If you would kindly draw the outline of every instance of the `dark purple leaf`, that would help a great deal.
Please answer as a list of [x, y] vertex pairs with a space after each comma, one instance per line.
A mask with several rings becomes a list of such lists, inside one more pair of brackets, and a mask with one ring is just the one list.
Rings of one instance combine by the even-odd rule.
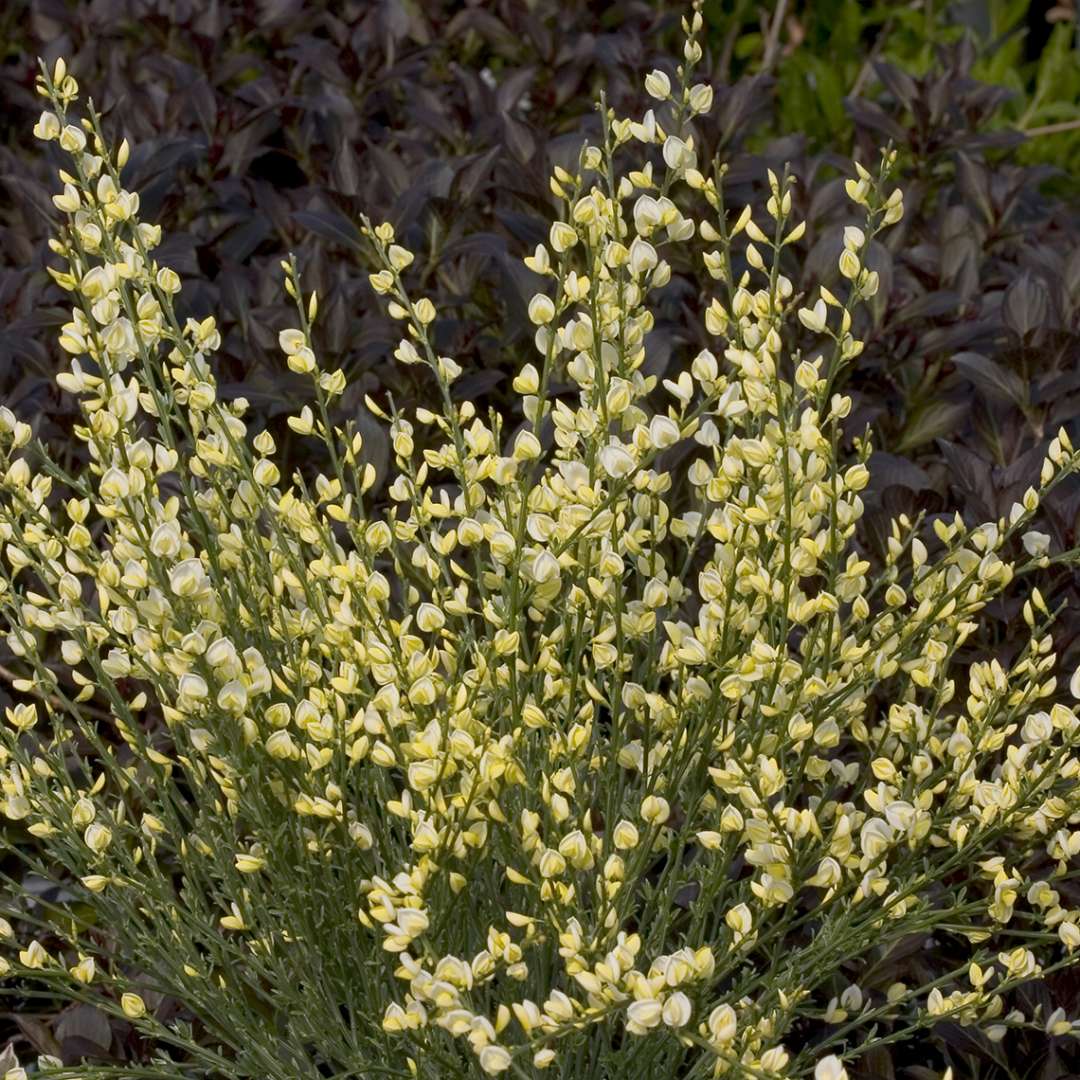
[[1003, 305], [1004, 323], [1022, 339], [1026, 338], [1032, 332], [1044, 326], [1047, 317], [1049, 305], [1048, 296], [1045, 286], [1028, 273], [1024, 273], [1007, 288]]
[[295, 211], [292, 216], [295, 222], [313, 234], [357, 251], [363, 250], [361, 235], [356, 226], [342, 215], [334, 211], [323, 210], [321, 211]]
[[1028, 391], [1020, 377], [1010, 370], [982, 355], [974, 352], [960, 352], [953, 357], [952, 361], [961, 374], [983, 392], [998, 400], [1008, 401], [1020, 406], [1026, 405]]

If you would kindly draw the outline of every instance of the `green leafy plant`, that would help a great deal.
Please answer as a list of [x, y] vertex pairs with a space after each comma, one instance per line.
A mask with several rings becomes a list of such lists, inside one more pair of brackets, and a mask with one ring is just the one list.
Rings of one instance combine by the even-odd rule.
[[[807, 258], [788, 171], [769, 173], [762, 205], [726, 210], [724, 167], [702, 155], [714, 92], [695, 78], [702, 18], [695, 8], [674, 82], [659, 69], [644, 80], [654, 108], [629, 118], [601, 103], [599, 138], [549, 179], [560, 212], [525, 262], [537, 281], [525, 324], [536, 354], [513, 378], [523, 422], [454, 397], [465, 369], [433, 339], [438, 307], [412, 285], [421, 261], [386, 223], [359, 231], [375, 265], [369, 281], [401, 331], [395, 360], [432, 380], [435, 406], [367, 405], [384, 422], [393, 468], [383, 497], [361, 432], [331, 416], [348, 378], [313, 347], [321, 309], [292, 258], [282, 263], [294, 313], [277, 336], [288, 368], [310, 386], [310, 402], [291, 408], [287, 427], [317, 450], [323, 471], [284, 473], [273, 435], [219, 384], [212, 358], [222, 339], [213, 315], [177, 316], [181, 276], [161, 258], [164, 238], [121, 179], [130, 146], [111, 147], [94, 108], [76, 118], [77, 83], [61, 62], [39, 78], [48, 105], [34, 132], [66, 153], [53, 278], [72, 304], [59, 339], [72, 361], [58, 381], [78, 401], [87, 468], [69, 472], [9, 409], [1, 409], [0, 604], [19, 675], [3, 732], [2, 814], [36, 843], [5, 842], [49, 887], [33, 895], [11, 880], [4, 965], [15, 994], [59, 996], [99, 1010], [135, 1032], [125, 1068], [39, 1057], [39, 1076], [253, 1077], [808, 1077], [843, 1080], [869, 1055], [949, 1020], [1001, 1039], [1011, 1030], [1074, 1031], [1063, 1010], [1024, 1010], [1023, 990], [1075, 965], [1080, 912], [1070, 899], [1080, 841], [1076, 711], [1064, 703], [1039, 572], [1078, 559], [1031, 527], [1041, 502], [1080, 467], [1066, 431], [1050, 439], [1037, 482], [1003, 514], [981, 524], [898, 516], [875, 571], [855, 540], [870, 475], [868, 437], [842, 450], [852, 403], [840, 381], [864, 351], [852, 321], [882, 286], [870, 255], [905, 214], [891, 150], [847, 179], [835, 283], [799, 296], [793, 271]], [[648, 372], [654, 301], [691, 256], [706, 296], [701, 331], [713, 344], [676, 357], [665, 379]], [[1020, 597], [1025, 644], [1011, 661], [959, 662], [987, 607], [1005, 594]], [[893, 962], [915, 939], [940, 942], [900, 981]]]
[[1034, 137], [1020, 152], [1021, 161], [1053, 165], [1058, 173], [1058, 183], [1075, 196], [1075, 176], [1080, 146], [1080, 112], [1077, 102], [1080, 91], [1080, 48], [1076, 6], [1071, 3], [1052, 6], [1049, 11], [1041, 11], [1027, 0], [991, 0], [977, 17], [966, 20], [977, 47], [979, 57], [974, 69], [978, 78], [1003, 86], [1012, 92], [1003, 116], [1004, 122]]
[[1053, 164], [1059, 171], [1059, 185], [1069, 190], [1080, 139], [1080, 114], [1077, 109], [1080, 74], [1076, 4], [1035, 5], [1028, 0], [960, 0], [926, 3], [855, 3], [839, 0], [804, 4], [785, 0], [765, 5], [739, 0], [714, 0], [705, 6], [710, 42], [719, 59], [723, 77], [761, 71], [776, 75], [778, 131], [804, 133], [815, 146], [833, 144], [848, 129], [847, 101], [876, 95], [875, 65], [889, 64], [916, 78], [926, 76], [934, 69], [939, 51], [965, 43], [972, 50], [974, 77], [1011, 92], [997, 122], [1033, 136], [1018, 155], [1025, 163]]

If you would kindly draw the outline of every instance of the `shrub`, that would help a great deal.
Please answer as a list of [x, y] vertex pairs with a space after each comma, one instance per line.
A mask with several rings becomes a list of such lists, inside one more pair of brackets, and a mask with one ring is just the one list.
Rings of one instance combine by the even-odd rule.
[[[222, 338], [215, 371], [231, 393], [243, 382], [253, 418], [271, 428], [288, 472], [307, 458], [283, 419], [303, 380], [276, 363], [273, 328], [289, 315], [272, 277], [282, 250], [294, 249], [323, 302], [316, 344], [339, 357], [350, 385], [337, 410], [360, 418], [373, 460], [383, 461], [382, 433], [362, 408], [363, 393], [386, 387], [404, 407], [423, 397], [423, 379], [387, 360], [395, 342], [393, 324], [369, 300], [354, 222], [361, 209], [392, 222], [401, 242], [425, 252], [419, 278], [440, 312], [434, 338], [468, 370], [453, 391], [506, 410], [515, 404], [508, 388], [527, 340], [518, 336], [532, 285], [512, 253], [544, 239], [548, 172], [554, 163], [572, 167], [582, 142], [599, 136], [587, 103], [598, 85], [621, 113], [641, 109], [639, 79], [678, 21], [648, 2], [607, 6], [541, 0], [466, 9], [449, 2], [412, 5], [403, 19], [390, 4], [333, 10], [319, 0], [267, 8], [232, 1], [165, 10], [134, 0], [69, 9], [55, 0], [12, 0], [1, 17], [9, 45], [0, 91], [12, 104], [1, 121], [0, 173], [11, 197], [0, 213], [0, 389], [58, 450], [67, 443], [73, 404], [52, 382], [63, 357], [42, 332], [65, 321], [57, 290], [44, 290], [43, 157], [29, 158], [20, 142], [36, 108], [33, 55], [72, 57], [114, 130], [135, 144], [125, 179], [168, 232], [161, 257], [185, 277], [179, 314], [213, 310]], [[888, 254], [902, 257], [882, 278], [873, 328], [859, 327], [868, 354], [849, 383], [857, 416], [862, 405], [877, 409], [878, 447], [931, 470], [890, 470], [911, 481], [904, 509], [940, 507], [919, 497], [930, 487], [964, 507], [972, 491], [964, 470], [932, 441], [940, 433], [998, 467], [1028, 451], [1026, 415], [1053, 400], [1055, 415], [1029, 425], [1046, 450], [1041, 428], [1073, 423], [1080, 405], [1062, 387], [1059, 355], [1076, 343], [1076, 216], [1064, 202], [1037, 197], [1047, 170], [1015, 167], [1017, 158], [1047, 145], [998, 130], [1029, 108], [973, 78], [1016, 78], [1018, 25], [1036, 12], [998, 11], [990, 37], [1011, 42], [993, 53], [986, 39], [936, 56], [932, 43], [958, 35], [950, 20], [975, 14], [947, 5], [900, 10], [895, 4], [789, 4], [771, 79], [760, 73], [768, 28], [752, 34], [766, 5], [707, 4], [710, 35], [698, 76], [715, 87], [717, 105], [701, 146], [730, 164], [728, 201], [735, 210], [760, 197], [750, 184], [787, 162], [815, 204], [795, 203], [812, 236], [835, 237], [845, 208], [827, 184], [841, 155], [863, 156], [888, 139], [900, 150], [897, 178], [908, 194], [909, 213]], [[1031, 382], [1030, 403], [972, 431], [984, 407], [951, 358], [971, 350]], [[1000, 293], [1026, 274], [1048, 293], [1047, 329], [1062, 333], [1063, 346], [1016, 349]], [[688, 297], [673, 290], [658, 314], [650, 355], [657, 374]], [[828, 245], [806, 268], [836, 265]], [[897, 419], [881, 414], [882, 397], [897, 404]], [[1069, 82], [1055, 76], [1049, 81], [1067, 95]], [[796, 287], [818, 283], [811, 272]]]
[[[716, 47], [752, 66], [770, 55], [778, 83], [779, 131], [807, 133], [812, 143], [829, 146], [848, 122], [849, 99], [876, 98], [871, 88], [881, 61], [912, 77], [932, 73], [940, 47], [962, 44], [971, 54], [973, 77], [1006, 91], [992, 126], [1005, 130], [1014, 129], [1032, 136], [1016, 154], [1022, 162], [1055, 165], [1061, 186], [1075, 196], [1076, 154], [1080, 144], [1077, 91], [1080, 86], [1080, 63], [1076, 54], [1077, 16], [1074, 5], [1043, 6], [1026, 0], [976, 0], [970, 4], [902, 5], [887, 2], [854, 4], [839, 0], [771, 7], [736, 0], [734, 19], [726, 3], [707, 4], [704, 12]], [[750, 13], [760, 22], [760, 32], [748, 33], [738, 17]]]
[[0, 206], [0, 306], [0, 391], [20, 401], [27, 421], [59, 447], [70, 434], [70, 398], [56, 393], [52, 380], [63, 359], [45, 340], [64, 320], [61, 296], [43, 289], [47, 170], [20, 145], [36, 117], [35, 55], [68, 57], [116, 133], [134, 146], [126, 182], [141, 193], [145, 214], [167, 228], [163, 259], [185, 277], [180, 313], [214, 310], [222, 340], [216, 368], [221, 385], [244, 385], [253, 413], [272, 429], [285, 461], [303, 461], [283, 416], [305, 383], [277, 363], [275, 327], [289, 317], [288, 303], [273, 277], [283, 250], [295, 250], [322, 301], [318, 343], [340, 357], [351, 383], [342, 406], [363, 417], [372, 455], [381, 451], [382, 430], [362, 410], [363, 392], [386, 386], [403, 405], [423, 394], [423, 380], [387, 360], [395, 344], [394, 327], [371, 301], [354, 222], [361, 209], [391, 221], [402, 238], [424, 250], [423, 279], [439, 306], [438, 339], [468, 366], [467, 392], [474, 396], [506, 385], [527, 339], [515, 337], [529, 297], [528, 274], [512, 254], [543, 239], [547, 176], [554, 161], [575, 162], [595, 86], [604, 85], [613, 104], [639, 90], [646, 49], [665, 20], [651, 3], [627, 2], [601, 12], [586, 0], [463, 6], [455, 0], [409, 4], [301, 2], [277, 5], [221, 0], [216, 4], [148, 4], [142, 0], [72, 6], [55, 0], [10, 0], [0, 15], [8, 60], [0, 69], [0, 95], [9, 105], [0, 121], [0, 178], [9, 197]]
[[[60, 384], [78, 397], [89, 467], [70, 473], [4, 409], [0, 579], [8, 645], [23, 668], [2, 735], [4, 814], [37, 842], [8, 845], [55, 889], [21, 897], [2, 926], [17, 990], [88, 1003], [135, 1029], [130, 1075], [280, 1078], [378, 1076], [843, 1077], [864, 1054], [950, 1020], [1001, 1036], [1011, 1028], [1071, 1032], [1065, 1013], [1024, 1013], [1014, 990], [1075, 963], [1080, 914], [1068, 901], [1080, 844], [1076, 713], [1060, 700], [1049, 610], [1031, 574], [1076, 559], [1028, 527], [1042, 499], [1080, 464], [1065, 432], [1051, 440], [1038, 483], [997, 521], [893, 521], [883, 568], [875, 574], [856, 541], [871, 442], [840, 453], [850, 403], [837, 380], [862, 352], [851, 319], [880, 286], [866, 253], [904, 213], [891, 150], [845, 183], [855, 222], [843, 228], [837, 288], [795, 295], [804, 224], [793, 219], [791, 175], [769, 174], [765, 205], [727, 214], [722, 169], [698, 156], [712, 93], [694, 80], [701, 18], [694, 11], [675, 85], [656, 71], [645, 82], [656, 109], [633, 121], [600, 106], [602, 137], [550, 180], [561, 214], [526, 262], [542, 283], [527, 307], [537, 356], [515, 375], [524, 424], [453, 398], [462, 367], [432, 344], [436, 305], [409, 287], [413, 257], [386, 223], [361, 230], [376, 265], [370, 282], [404, 330], [394, 355], [433, 379], [438, 408], [369, 407], [385, 421], [395, 473], [380, 502], [361, 434], [329, 415], [347, 380], [311, 346], [320, 308], [291, 258], [282, 264], [296, 317], [278, 336], [288, 367], [312, 388], [287, 423], [329, 462], [315, 478], [281, 475], [272, 435], [245, 423], [246, 401], [222, 394], [211, 363], [220, 336], [213, 316], [178, 318], [179, 275], [152, 255], [163, 239], [120, 180], [129, 146], [110, 147], [95, 109], [75, 119], [76, 82], [62, 63], [39, 80], [49, 104], [34, 130], [66, 151], [55, 279], [73, 303], [59, 343], [73, 358]], [[647, 373], [651, 304], [670, 278], [669, 258], [693, 255], [706, 272], [705, 332], [715, 340], [660, 379]], [[955, 664], [987, 604], [1007, 591], [1022, 596], [1026, 644], [1012, 663]], [[938, 942], [900, 982], [889, 963], [928, 936]], [[41, 1076], [91, 1076], [95, 1068], [43, 1057]], [[804, 328], [814, 346], [791, 349]]]

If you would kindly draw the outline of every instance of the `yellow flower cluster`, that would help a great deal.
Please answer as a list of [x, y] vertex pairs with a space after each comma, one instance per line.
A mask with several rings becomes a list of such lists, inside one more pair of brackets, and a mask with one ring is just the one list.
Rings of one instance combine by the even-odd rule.
[[[528, 307], [537, 355], [513, 379], [522, 417], [483, 416], [453, 388], [462, 368], [435, 345], [436, 308], [405, 283], [413, 257], [388, 224], [364, 227], [378, 266], [369, 281], [403, 329], [397, 360], [429, 368], [440, 403], [410, 413], [366, 403], [387, 424], [394, 468], [382, 498], [355, 422], [334, 417], [346, 375], [324, 369], [314, 348], [317, 296], [304, 296], [295, 262], [282, 264], [298, 320], [279, 335], [288, 368], [311, 379], [312, 400], [287, 421], [323, 464], [283, 478], [272, 434], [248, 429], [245, 400], [222, 398], [211, 360], [221, 339], [213, 317], [180, 318], [178, 276], [153, 258], [162, 231], [142, 221], [97, 117], [71, 119], [77, 86], [62, 64], [40, 78], [49, 105], [34, 132], [66, 151], [55, 279], [73, 303], [59, 342], [72, 359], [60, 385], [80, 398], [87, 469], [75, 475], [31, 446], [30, 427], [0, 408], [0, 594], [9, 649], [25, 667], [2, 739], [3, 814], [34, 837], [52, 873], [110, 926], [113, 953], [76, 922], [25, 941], [5, 922], [13, 969], [122, 1015], [190, 1065], [238, 1076], [362, 1075], [398, 1058], [402, 1076], [741, 1076], [835, 1080], [878, 1039], [950, 1018], [996, 1032], [1037, 1019], [1007, 1008], [1012, 986], [1075, 961], [1080, 918], [1055, 883], [1074, 874], [1080, 845], [1076, 711], [1061, 701], [1046, 602], [1026, 585], [1027, 648], [1009, 662], [955, 663], [987, 603], [1052, 558], [1030, 524], [1045, 493], [1080, 463], [1064, 431], [1049, 442], [1040, 482], [999, 522], [896, 520], [876, 570], [857, 542], [870, 440], [845, 464], [839, 449], [851, 405], [837, 379], [860, 352], [852, 313], [880, 284], [865, 260], [871, 241], [904, 213], [889, 154], [846, 184], [860, 224], [845, 229], [837, 287], [802, 303], [790, 275], [805, 225], [791, 219], [793, 178], [770, 173], [763, 206], [726, 211], [722, 166], [700, 162], [695, 128], [707, 122], [712, 90], [693, 81], [702, 16], [693, 11], [676, 80], [657, 70], [645, 82], [657, 106], [637, 120], [602, 109], [603, 139], [550, 181], [561, 215], [526, 263], [543, 285]], [[668, 379], [649, 374], [650, 296], [669, 283], [673, 251], [693, 253], [707, 283], [700, 348]], [[904, 938], [949, 934], [964, 956], [930, 983], [848, 983]], [[213, 1036], [201, 1044], [182, 1024], [160, 1019], [139, 985], [176, 998]], [[16, 904], [22, 935], [35, 913]], [[1057, 1012], [1046, 1030], [1072, 1030]]]

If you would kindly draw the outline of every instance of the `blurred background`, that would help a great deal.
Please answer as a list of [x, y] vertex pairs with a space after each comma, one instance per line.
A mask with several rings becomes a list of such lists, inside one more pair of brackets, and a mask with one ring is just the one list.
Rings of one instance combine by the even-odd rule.
[[[85, 0], [1, 0], [0, 31], [0, 398], [67, 454], [73, 403], [51, 381], [63, 361], [53, 339], [67, 309], [46, 273], [56, 163], [34, 138], [36, 59], [63, 56], [114, 132], [135, 146], [125, 179], [167, 234], [158, 257], [184, 277], [183, 312], [217, 316], [224, 340], [217, 361], [224, 395], [243, 395], [287, 453], [291, 434], [282, 419], [304, 389], [280, 360], [276, 332], [293, 321], [277, 263], [293, 250], [321, 301], [317, 341], [328, 367], [344, 366], [351, 383], [338, 408], [358, 421], [380, 476], [386, 472], [387, 441], [362, 404], [365, 393], [410, 407], [430, 392], [417, 368], [398, 367], [390, 355], [399, 335], [373, 301], [356, 224], [361, 213], [392, 222], [418, 256], [413, 281], [437, 303], [437, 342], [467, 369], [454, 390], [484, 407], [512, 410], [509, 382], [533, 348], [525, 308], [536, 282], [520, 261], [547, 233], [552, 165], [573, 166], [583, 142], [598, 129], [593, 102], [602, 90], [621, 114], [648, 109], [641, 78], [657, 65], [673, 75], [685, 6], [654, 0]], [[876, 443], [862, 545], [873, 554], [894, 514], [961, 512], [972, 521], [1003, 516], [1036, 476], [1048, 439], [1063, 425], [1080, 441], [1080, 29], [1073, 0], [923, 0], [919, 2], [707, 0], [704, 73], [717, 91], [714, 111], [696, 130], [705, 161], [715, 154], [728, 165], [727, 202], [736, 211], [759, 194], [766, 167], [794, 171], [808, 229], [791, 273], [807, 291], [835, 276], [839, 226], [852, 220], [841, 186], [853, 156], [870, 163], [886, 143], [898, 149], [907, 216], [871, 254], [883, 286], [855, 332], [868, 342], [845, 387], [855, 401], [849, 434], [871, 427]], [[865, 1064], [861, 1078], [929, 1080], [951, 1063], [957, 1080], [1066, 1080], [1080, 1075], [1074, 1044], [1033, 1032], [1000, 1046], [944, 1023], [932, 1045], [898, 1046]], [[60, 1013], [13, 1002], [2, 1033], [47, 1052], [123, 1061], [133, 1037], [82, 1006]], [[650, 373], [681, 366], [706, 342], [694, 319], [708, 300], [699, 267], [676, 264], [648, 344]], [[1066, 670], [1080, 662], [1080, 592], [1069, 573], [1051, 574]], [[1080, 541], [1080, 484], [1061, 487], [1042, 514], [1055, 551]], [[1011, 657], [1020, 595], [998, 605], [981, 647]], [[921, 942], [872, 978], [886, 985], [918, 966]], [[1063, 982], [1054, 989], [1072, 1017], [1080, 1008], [1080, 987]], [[317, 467], [293, 453], [295, 468]]]

